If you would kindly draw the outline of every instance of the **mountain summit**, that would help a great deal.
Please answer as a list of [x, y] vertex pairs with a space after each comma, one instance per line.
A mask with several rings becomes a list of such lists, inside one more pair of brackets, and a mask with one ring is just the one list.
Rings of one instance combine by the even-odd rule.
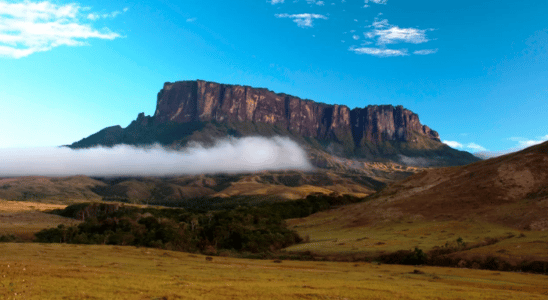
[[154, 143], [159, 143], [176, 148], [183, 147], [189, 142], [193, 141], [208, 144], [221, 137], [258, 135], [267, 136], [280, 135], [292, 137], [310, 150], [325, 152], [341, 157], [374, 161], [392, 161], [414, 165], [462, 165], [479, 160], [469, 153], [453, 149], [441, 143], [438, 132], [420, 123], [418, 115], [400, 106], [376, 105], [351, 109], [343, 105], [331, 105], [302, 99], [285, 94], [277, 94], [267, 89], [225, 84], [197, 80], [193, 81], [166, 82], [158, 94], [156, 110], [154, 116], [145, 116], [143, 112], [126, 128], [115, 126], [106, 128], [97, 133], [70, 145], [71, 148], [84, 148], [101, 145], [108, 146], [119, 144], [144, 145]]

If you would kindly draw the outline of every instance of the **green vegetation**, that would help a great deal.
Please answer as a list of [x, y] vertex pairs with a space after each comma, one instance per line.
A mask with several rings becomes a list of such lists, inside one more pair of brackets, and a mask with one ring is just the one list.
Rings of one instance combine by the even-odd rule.
[[74, 226], [60, 225], [56, 228], [46, 229], [36, 233], [37, 242], [91, 244], [132, 245], [193, 252], [216, 253], [220, 250], [232, 250], [241, 252], [264, 253], [278, 250], [302, 241], [298, 234], [286, 227], [284, 219], [307, 216], [313, 213], [337, 206], [361, 201], [361, 199], [349, 196], [331, 196], [315, 195], [302, 200], [272, 203], [261, 203], [256, 206], [240, 206], [218, 211], [205, 211], [201, 208], [197, 209], [190, 207], [186, 209], [164, 208], [141, 208], [116, 204], [81, 203], [69, 206], [56, 212], [62, 216], [84, 220], [81, 224]]
[[255, 253], [277, 250], [300, 241], [299, 235], [285, 227], [281, 218], [266, 213], [255, 208], [242, 208], [229, 211], [214, 212], [203, 214], [197, 214], [180, 209], [166, 209], [130, 207], [111, 204], [79, 204], [67, 207], [61, 214], [66, 216], [70, 214], [86, 219], [80, 225], [67, 227], [62, 224], [56, 228], [43, 230], [37, 233], [36, 237], [38, 242], [51, 242], [91, 244], [133, 245], [192, 252], [208, 252], [215, 253], [219, 250], [227, 250], [246, 251]]

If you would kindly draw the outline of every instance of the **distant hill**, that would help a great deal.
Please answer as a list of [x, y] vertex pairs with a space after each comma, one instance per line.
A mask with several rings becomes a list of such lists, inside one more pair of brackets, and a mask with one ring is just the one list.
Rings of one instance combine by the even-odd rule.
[[411, 176], [404, 180], [391, 184], [372, 197], [372, 201], [343, 208], [346, 221], [351, 226], [372, 225], [387, 219], [407, 218], [443, 221], [448, 220], [463, 220], [472, 219], [505, 225], [520, 229], [526, 229], [543, 231], [548, 229], [548, 142], [513, 153], [464, 166], [433, 169], [429, 169]]
[[[310, 152], [317, 151], [325, 153], [314, 157], [331, 156], [348, 159], [385, 162], [395, 162], [407, 165], [424, 166], [448, 166], [468, 164], [480, 160], [470, 153], [453, 149], [442, 143], [437, 132], [420, 123], [418, 115], [400, 106], [376, 105], [351, 109], [343, 105], [330, 105], [302, 99], [284, 94], [278, 94], [263, 88], [221, 84], [198, 80], [165, 83], [157, 98], [157, 106], [154, 116], [145, 116], [143, 112], [127, 127], [114, 126], [106, 128], [69, 146], [73, 148], [86, 148], [96, 146], [111, 146], [119, 144], [142, 145], [157, 143], [177, 149], [185, 146], [190, 142], [199, 142], [207, 145], [222, 137], [231, 136], [239, 137], [256, 135], [267, 136], [281, 135], [290, 137], [305, 147]], [[318, 166], [324, 168], [321, 162], [312, 161]]]
[[92, 178], [84, 176], [58, 177], [60, 178], [35, 176], [8, 178], [0, 178], [0, 199], [26, 201], [61, 203], [65, 204], [88, 201], [111, 201], [176, 206], [186, 201], [200, 202], [205, 199], [220, 198], [230, 198], [246, 200], [246, 202], [269, 200], [276, 201], [300, 199], [312, 194], [348, 194], [360, 197], [369, 195], [385, 186], [385, 181], [411, 174], [413, 170], [385, 169], [371, 166], [371, 174], [367, 174], [321, 170], [314, 172], [286, 171], [243, 174], [190, 175], [171, 177], [122, 177]]

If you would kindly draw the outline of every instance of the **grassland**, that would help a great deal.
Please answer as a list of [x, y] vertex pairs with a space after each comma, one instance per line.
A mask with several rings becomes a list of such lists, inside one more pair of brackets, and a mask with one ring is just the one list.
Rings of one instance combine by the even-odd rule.
[[[546, 299], [548, 295], [547, 275], [454, 268], [403, 266], [361, 262], [287, 261], [241, 259], [223, 256], [215, 256], [209, 259], [202, 255], [157, 249], [120, 246], [20, 243], [0, 243], [0, 299], [7, 299]], [[310, 243], [293, 246], [287, 250], [303, 251], [307, 250], [327, 254], [362, 253], [366, 252], [374, 254], [418, 247], [427, 250], [445, 243], [454, 243], [459, 236], [467, 243], [479, 242], [487, 237], [506, 237], [498, 243], [468, 250], [469, 254], [495, 253], [504, 256], [548, 256], [547, 232], [520, 231], [470, 220], [464, 222], [450, 221], [444, 222], [404, 219], [381, 223], [371, 227], [348, 226], [343, 216], [332, 212], [318, 213], [307, 218], [289, 220], [287, 224], [304, 236], [309, 235]], [[4, 217], [3, 230], [30, 234], [40, 229], [71, 221], [41, 211], [60, 207], [35, 203], [1, 201], [0, 217]]]
[[[435, 259], [432, 253], [428, 263], [436, 265], [507, 270], [530, 270], [531, 262], [538, 262], [542, 265], [535, 268], [536, 272], [546, 273], [546, 262], [548, 262], [548, 232], [519, 230], [510, 227], [470, 219], [462, 221], [453, 220], [447, 221], [436, 221], [405, 218], [388, 219], [373, 226], [353, 226], [340, 209], [317, 213], [306, 218], [287, 220], [289, 228], [295, 230], [309, 242], [294, 245], [284, 250], [290, 252], [298, 252], [309, 251], [315, 256], [339, 261], [376, 260], [400, 250], [412, 250], [417, 247], [425, 252], [451, 250], [444, 260]], [[498, 258], [497, 264], [489, 264], [489, 259]]]
[[383, 265], [364, 263], [316, 262], [252, 260], [223, 257], [213, 257], [211, 261], [200, 255], [154, 249], [113, 246], [50, 244], [28, 244], [4, 243], [0, 246], [0, 295], [5, 299], [547, 299], [546, 276], [540, 275], [461, 269]]
[[64, 208], [67, 205], [49, 204], [33, 202], [11, 201], [0, 200], [0, 236], [5, 235], [14, 235], [18, 240], [29, 241], [34, 238], [34, 233], [46, 228], [57, 227], [59, 224], [72, 225], [79, 223], [75, 220], [47, 213], [45, 211]]
[[[518, 230], [494, 224], [478, 222], [473, 220], [465, 221], [440, 221], [402, 220], [388, 221], [372, 226], [348, 226], [342, 216], [338, 216], [330, 212], [321, 212], [303, 219], [296, 219], [288, 220], [289, 228], [296, 230], [300, 235], [309, 237], [309, 243], [295, 245], [286, 250], [311, 251], [323, 253], [358, 252], [389, 252], [417, 247], [426, 251], [447, 244], [454, 244], [458, 238], [462, 238], [465, 243], [478, 243], [488, 238], [505, 238], [513, 234], [517, 239], [522, 232]], [[548, 241], [548, 233], [542, 234], [538, 233], [538, 237]], [[338, 219], [342, 220], [337, 224]]]

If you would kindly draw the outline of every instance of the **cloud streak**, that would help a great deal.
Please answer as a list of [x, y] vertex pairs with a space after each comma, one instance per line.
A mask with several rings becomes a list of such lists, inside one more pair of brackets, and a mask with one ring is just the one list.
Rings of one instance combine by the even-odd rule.
[[540, 137], [537, 137], [537, 139], [529, 139], [518, 137], [513, 137], [509, 139], [512, 141], [518, 142], [517, 148], [523, 148], [532, 146], [543, 143], [543, 142], [548, 141], [548, 135]]
[[427, 55], [434, 54], [438, 52], [438, 49], [425, 49], [423, 50], [419, 50], [412, 52], [416, 55]]
[[443, 143], [453, 148], [458, 149], [463, 149], [465, 148], [474, 151], [488, 151], [487, 149], [482, 146], [475, 143], [462, 144], [462, 143], [455, 141], [450, 141], [444, 140]]
[[[111, 40], [121, 37], [118, 33], [113, 32], [106, 28], [99, 30], [87, 22], [103, 18], [113, 18], [122, 13], [118, 11], [106, 14], [84, 13], [90, 8], [83, 8], [75, 3], [60, 5], [54, 4], [47, 1], [39, 2], [26, 1], [18, 3], [7, 2], [0, 0], [0, 56], [12, 58], [22, 58], [37, 52], [48, 51], [59, 46], [81, 46], [87, 44], [83, 41], [91, 38]], [[124, 8], [123, 12], [128, 10]]]
[[408, 54], [407, 49], [385, 49], [381, 48], [361, 47], [358, 48], [352, 47], [349, 50], [354, 52], [358, 54], [366, 54], [379, 57], [386, 57], [403, 56], [407, 56]]
[[162, 176], [188, 174], [253, 172], [267, 170], [284, 170], [288, 169], [307, 170], [312, 169], [305, 152], [294, 142], [288, 138], [277, 137], [269, 139], [261, 137], [249, 137], [240, 139], [226, 139], [218, 141], [213, 147], [207, 148], [197, 144], [188, 147], [180, 151], [167, 150], [157, 145], [146, 148], [140, 148], [124, 145], [116, 146], [112, 148], [99, 147], [88, 149], [73, 150], [65, 147], [51, 148], [0, 149], [0, 177], [21, 176], [69, 176], [76, 175], [99, 176]]
[[285, 14], [276, 14], [275, 17], [280, 18], [289, 18], [293, 20], [299, 27], [304, 28], [310, 28], [314, 26], [313, 21], [316, 19], [321, 19], [325, 20], [329, 19], [326, 16], [318, 14], [302, 13], [304, 14], [287, 14], [283, 13]]

